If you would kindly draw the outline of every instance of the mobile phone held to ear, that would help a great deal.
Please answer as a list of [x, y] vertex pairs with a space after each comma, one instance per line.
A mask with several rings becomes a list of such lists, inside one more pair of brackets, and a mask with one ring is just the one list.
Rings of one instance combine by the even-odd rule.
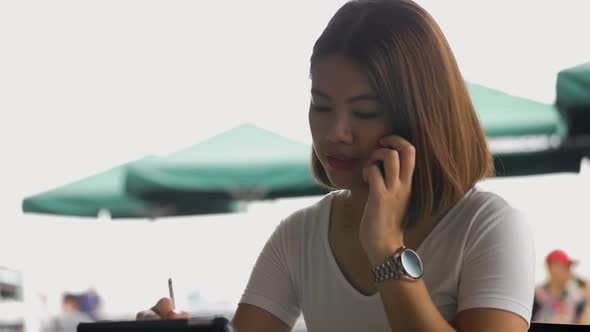
[[378, 161], [377, 164], [379, 168], [381, 174], [383, 178], [384, 180], [385, 178], [385, 172], [384, 165], [383, 161]]

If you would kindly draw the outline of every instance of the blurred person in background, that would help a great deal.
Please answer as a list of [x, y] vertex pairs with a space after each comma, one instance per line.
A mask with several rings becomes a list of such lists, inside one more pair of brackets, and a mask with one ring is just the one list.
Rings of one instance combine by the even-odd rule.
[[79, 295], [80, 311], [90, 316], [93, 320], [97, 320], [101, 319], [102, 315], [102, 302], [100, 297], [96, 290], [91, 288]]
[[583, 315], [585, 311], [587, 302], [587, 284], [583, 279], [573, 276], [572, 271], [577, 262], [571, 258], [565, 251], [557, 249], [549, 253], [546, 258], [546, 264], [548, 275], [548, 280], [542, 285], [535, 289], [535, 295], [532, 320], [535, 321], [549, 323], [581, 323]]
[[71, 293], [64, 293], [62, 301], [62, 313], [53, 318], [43, 330], [43, 332], [76, 332], [77, 326], [79, 323], [86, 322], [90, 322], [95, 321], [87, 314], [80, 311], [80, 301], [79, 296]]
[[586, 325], [590, 325], [590, 305], [589, 307], [588, 302], [590, 299], [590, 283], [587, 278], [576, 277], [577, 280], [581, 288], [583, 288], [585, 295], [586, 303], [585, 308], [581, 314], [579, 323], [582, 324]]

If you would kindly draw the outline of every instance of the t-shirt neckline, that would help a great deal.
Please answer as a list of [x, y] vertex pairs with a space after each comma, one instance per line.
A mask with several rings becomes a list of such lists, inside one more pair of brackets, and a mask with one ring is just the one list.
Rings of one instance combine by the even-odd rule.
[[323, 223], [321, 228], [322, 232], [321, 236], [325, 252], [329, 259], [329, 263], [340, 281], [357, 299], [364, 301], [374, 301], [380, 297], [378, 292], [368, 295], [364, 294], [351, 284], [349, 280], [344, 275], [340, 267], [337, 262], [329, 242], [329, 234], [330, 218], [333, 200], [338, 191], [336, 191], [331, 193], [325, 203], [328, 207], [324, 209], [325, 213], [322, 217], [321, 222]]

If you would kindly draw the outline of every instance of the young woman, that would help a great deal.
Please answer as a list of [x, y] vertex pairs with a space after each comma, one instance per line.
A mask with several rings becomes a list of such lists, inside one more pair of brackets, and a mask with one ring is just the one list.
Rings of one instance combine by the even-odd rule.
[[[530, 320], [534, 289], [534, 247], [528, 226], [504, 200], [475, 186], [478, 181], [494, 174], [493, 162], [481, 127], [455, 60], [441, 30], [429, 14], [414, 2], [401, 0], [361, 0], [346, 3], [335, 15], [315, 44], [311, 60], [311, 100], [309, 120], [313, 141], [312, 165], [317, 180], [332, 191], [314, 205], [298, 211], [281, 222], [260, 254], [233, 320], [239, 332], [290, 331], [301, 312], [310, 331], [526, 331]], [[152, 309], [165, 317], [170, 311], [170, 302], [164, 298]]]

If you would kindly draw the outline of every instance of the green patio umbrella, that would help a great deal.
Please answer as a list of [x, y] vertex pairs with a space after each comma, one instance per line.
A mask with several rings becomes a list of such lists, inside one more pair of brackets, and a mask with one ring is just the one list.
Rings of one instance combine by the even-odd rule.
[[562, 109], [567, 109], [584, 108], [590, 111], [590, 62], [562, 70], [558, 74], [556, 88], [557, 99], [556, 104]]
[[587, 155], [590, 155], [590, 142], [587, 137], [590, 137], [590, 62], [570, 68], [564, 69], [558, 73], [556, 88], [556, 104], [567, 120], [572, 138], [572, 141], [586, 149]]
[[[320, 194], [326, 191], [317, 186], [311, 177], [310, 162], [311, 146], [295, 142], [250, 124], [233, 129], [167, 157], [131, 166], [127, 172], [126, 189], [130, 194], [150, 200], [167, 202], [182, 199], [196, 201], [212, 198], [237, 199], [247, 200]], [[567, 127], [561, 115], [554, 106], [514, 96], [476, 84], [467, 83], [475, 107], [482, 122], [493, 152], [498, 175], [505, 176], [579, 171], [581, 157], [578, 151], [565, 149], [560, 145], [567, 136]]]
[[563, 119], [555, 106], [542, 103], [528, 99], [511, 95], [504, 92], [473, 83], [468, 83], [467, 85], [473, 103], [488, 138], [507, 137], [540, 136], [553, 137], [557, 140], [555, 145], [564, 140], [567, 135], [567, 127]]
[[253, 200], [271, 198], [305, 196], [326, 193], [313, 180], [310, 169], [311, 145], [296, 142], [250, 124], [246, 124], [225, 132], [210, 139], [173, 154], [166, 158], [152, 160], [129, 167], [126, 179], [126, 189], [129, 193], [146, 199], [164, 202], [177, 200], [196, 201], [212, 199]]
[[[271, 132], [251, 125], [243, 125], [164, 158], [151, 157], [125, 164], [64, 186], [23, 199], [23, 212], [45, 213], [76, 216], [95, 217], [103, 210], [108, 211], [112, 218], [135, 218], [229, 212], [239, 211], [238, 201], [323, 194], [327, 191], [319, 187], [312, 179], [310, 167], [311, 146], [293, 141]], [[514, 96], [476, 84], [468, 83], [469, 91], [491, 146], [499, 176], [538, 174], [557, 172], [579, 172], [582, 155], [578, 149], [562, 145], [568, 134], [568, 128], [560, 112], [553, 106]]]
[[155, 159], [157, 157], [147, 157], [140, 160], [121, 165], [100, 173], [42, 193], [25, 198], [22, 203], [22, 212], [84, 217], [97, 217], [102, 210], [108, 212], [112, 218], [153, 218], [163, 216], [231, 212], [237, 211], [238, 207], [235, 202], [210, 200], [205, 204], [185, 204], [181, 201], [167, 204], [150, 202], [128, 195], [123, 189], [125, 172], [129, 166]]
[[566, 121], [555, 105], [550, 105], [512, 95], [474, 83], [468, 83], [468, 88], [475, 108], [486, 133], [489, 145], [494, 155], [494, 160], [498, 176], [530, 175], [560, 172], [579, 172], [582, 156], [581, 150], [567, 147], [562, 145], [568, 136], [568, 127]]

